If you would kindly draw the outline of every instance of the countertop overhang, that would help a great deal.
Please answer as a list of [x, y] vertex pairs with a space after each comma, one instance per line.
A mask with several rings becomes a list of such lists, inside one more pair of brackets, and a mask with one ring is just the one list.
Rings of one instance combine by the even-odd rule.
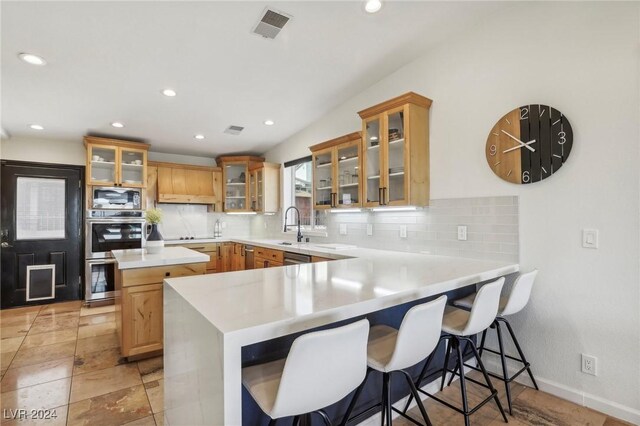
[[184, 247], [164, 247], [160, 253], [146, 253], [146, 249], [113, 250], [112, 253], [118, 265], [119, 269], [123, 270], [127, 269], [142, 268], [173, 265], [208, 262], [210, 258], [209, 256]]

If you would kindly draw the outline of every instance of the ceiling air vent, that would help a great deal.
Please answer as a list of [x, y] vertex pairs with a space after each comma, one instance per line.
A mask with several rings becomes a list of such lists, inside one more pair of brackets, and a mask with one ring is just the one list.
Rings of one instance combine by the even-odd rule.
[[284, 26], [292, 17], [292, 16], [277, 10], [269, 8], [266, 8], [263, 12], [260, 20], [254, 28], [252, 32], [265, 38], [273, 39], [277, 36]]
[[224, 134], [225, 133], [233, 135], [239, 135], [242, 131], [245, 128], [241, 126], [232, 125], [230, 126], [224, 130]]

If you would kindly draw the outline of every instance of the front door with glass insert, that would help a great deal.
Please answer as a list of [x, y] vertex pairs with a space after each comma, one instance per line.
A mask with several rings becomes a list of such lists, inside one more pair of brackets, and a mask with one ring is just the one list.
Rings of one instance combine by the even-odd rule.
[[1, 252], [1, 308], [59, 301], [80, 299], [81, 264], [83, 260], [81, 243], [82, 198], [81, 193], [82, 171], [81, 167], [36, 164], [1, 161], [0, 230]]

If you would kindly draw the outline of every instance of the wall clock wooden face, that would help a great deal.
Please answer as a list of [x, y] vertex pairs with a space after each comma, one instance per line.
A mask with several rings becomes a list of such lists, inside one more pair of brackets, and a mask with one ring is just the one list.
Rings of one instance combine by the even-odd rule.
[[560, 111], [545, 105], [526, 105], [515, 109], [504, 115], [494, 126], [488, 136], [486, 146], [486, 156], [489, 166], [497, 176], [509, 182], [519, 184], [528, 184], [540, 181], [557, 172], [567, 159], [571, 151], [573, 139], [572, 129], [566, 117]]

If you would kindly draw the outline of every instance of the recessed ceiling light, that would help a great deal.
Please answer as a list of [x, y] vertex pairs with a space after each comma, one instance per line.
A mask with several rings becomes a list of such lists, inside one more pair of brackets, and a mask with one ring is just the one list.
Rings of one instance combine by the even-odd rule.
[[44, 130], [44, 127], [42, 125], [36, 124], [31, 124], [29, 127], [34, 130]]
[[175, 97], [177, 93], [176, 92], [175, 90], [167, 88], [162, 91], [162, 94], [168, 97]]
[[112, 121], [111, 126], [117, 128], [121, 128], [125, 127], [123, 123], [119, 122], [113, 122]]
[[370, 137], [370, 140], [373, 141], [377, 141], [378, 139], [378, 137], [377, 136], [374, 136]]
[[41, 57], [33, 54], [27, 53], [21, 53], [18, 55], [21, 60], [30, 64], [35, 65], [41, 66], [46, 64], [46, 61]]
[[274, 125], [276, 123], [272, 120], [265, 120], [264, 123], [265, 125], [270, 126]]
[[370, 13], [374, 13], [378, 12], [381, 8], [382, 4], [381, 0], [367, 0], [365, 4], [365, 8], [366, 12]]
[[201, 134], [197, 134], [193, 137], [196, 139], [201, 140], [205, 139], [205, 136]]

